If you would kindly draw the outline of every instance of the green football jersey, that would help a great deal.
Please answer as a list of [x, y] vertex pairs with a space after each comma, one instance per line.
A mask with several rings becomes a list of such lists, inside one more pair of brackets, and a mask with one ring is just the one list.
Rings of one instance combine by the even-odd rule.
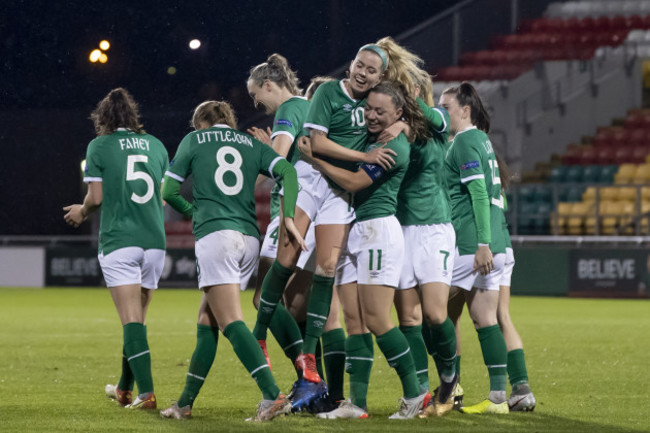
[[[271, 139], [279, 135], [286, 135], [291, 138], [293, 143], [287, 155], [287, 160], [293, 164], [299, 159], [299, 152], [296, 145], [297, 141], [303, 134], [303, 126], [310, 104], [306, 98], [299, 96], [293, 96], [281, 104], [276, 112], [274, 119]], [[273, 187], [271, 191], [270, 214], [272, 220], [280, 214], [280, 198], [279, 193], [281, 186], [281, 182], [277, 182]]]
[[505, 215], [505, 210], [502, 214], [502, 232], [504, 237], [505, 245], [508, 248], [512, 248], [512, 245], [509, 230], [507, 221]]
[[234, 130], [226, 125], [219, 124], [207, 129], [191, 132], [182, 140], [166, 174], [182, 183], [191, 174], [193, 178], [193, 231], [197, 241], [210, 233], [221, 230], [234, 230], [250, 236], [260, 237], [256, 218], [254, 188], [258, 174], [272, 176], [273, 165], [283, 158], [269, 147], [247, 134]]
[[140, 247], [144, 249], [166, 249], [163, 208], [161, 194], [161, 183], [168, 164], [168, 154], [163, 144], [156, 138], [148, 134], [138, 134], [120, 127], [114, 134], [99, 136], [90, 142], [87, 150], [84, 182], [101, 182], [103, 195], [99, 236], [98, 252], [106, 255], [117, 249], [127, 247]]
[[[364, 109], [366, 101], [353, 99], [346, 90], [343, 80], [327, 82], [318, 87], [312, 99], [310, 108], [304, 126], [305, 128], [323, 131], [329, 139], [342, 146], [356, 151], [365, 152], [367, 145], [367, 130], [365, 126]], [[324, 156], [322, 159], [336, 166], [351, 171], [357, 171], [358, 162], [336, 160]], [[330, 181], [330, 185], [338, 187], [334, 182]]]
[[503, 206], [498, 166], [491, 143], [487, 135], [475, 127], [471, 127], [456, 134], [445, 158], [445, 169], [452, 213], [452, 221], [457, 237], [457, 246], [461, 255], [474, 254], [478, 246], [477, 230], [471, 198], [466, 183], [476, 179], [484, 179], [490, 204], [490, 224], [491, 234], [490, 248], [493, 253], [505, 253], [505, 241], [502, 228]]
[[[355, 193], [353, 201], [357, 221], [363, 221], [392, 215], [396, 214], [397, 200], [399, 189], [409, 164], [410, 145], [405, 135], [401, 133], [398, 137], [388, 143], [385, 147], [394, 150], [398, 155], [394, 156], [395, 164], [388, 170], [384, 172], [380, 167], [373, 165], [365, 164], [359, 169], [364, 169], [373, 180], [373, 184], [366, 188]], [[369, 150], [375, 147], [371, 145]]]
[[401, 225], [426, 225], [447, 223], [451, 222], [451, 210], [449, 202], [449, 195], [444, 174], [444, 161], [446, 152], [449, 147], [447, 126], [449, 122], [449, 116], [446, 110], [434, 108], [433, 110], [439, 119], [438, 125], [441, 129], [433, 129], [433, 137], [426, 141], [420, 140], [412, 144], [411, 149], [409, 166], [401, 186], [398, 197], [399, 204], [396, 215]]

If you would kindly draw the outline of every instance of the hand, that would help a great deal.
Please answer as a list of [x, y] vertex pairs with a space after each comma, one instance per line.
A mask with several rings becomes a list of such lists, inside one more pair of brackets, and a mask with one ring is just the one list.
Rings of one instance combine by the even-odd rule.
[[300, 247], [302, 251], [308, 251], [305, 241], [298, 230], [295, 226], [293, 218], [289, 217], [284, 217], [283, 219], [284, 223], [288, 236], [287, 242], [293, 242], [297, 243]]
[[266, 131], [263, 129], [254, 126], [247, 129], [247, 132], [263, 143], [270, 146], [271, 144], [271, 139], [272, 131], [270, 127], [267, 127]]
[[376, 148], [365, 154], [363, 162], [370, 164], [378, 165], [384, 169], [384, 170], [388, 170], [395, 162], [391, 155], [396, 156], [397, 154], [394, 150], [390, 149], [386, 149], [385, 144], [381, 146]]
[[406, 123], [402, 121], [397, 121], [383, 130], [377, 138], [377, 142], [386, 144], [399, 136], [405, 129]]
[[486, 275], [491, 272], [494, 268], [493, 257], [492, 253], [489, 248], [489, 245], [479, 245], [475, 255], [473, 272], [478, 272], [482, 275]]
[[67, 206], [62, 209], [67, 212], [64, 216], [65, 222], [75, 228], [76, 228], [87, 219], [87, 215], [83, 211], [83, 205], [79, 204], [75, 204]]
[[298, 141], [298, 148], [304, 160], [308, 162], [313, 162], [313, 155], [311, 145], [311, 139], [306, 136], [301, 136]]

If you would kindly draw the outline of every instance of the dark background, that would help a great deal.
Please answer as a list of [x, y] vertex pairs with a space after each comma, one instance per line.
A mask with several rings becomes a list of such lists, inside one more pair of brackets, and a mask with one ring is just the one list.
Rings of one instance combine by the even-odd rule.
[[[395, 37], [458, 2], [437, 0], [311, 1], [160, 1], [63, 1], [59, 2], [2, 0], [0, 4], [0, 60], [2, 64], [0, 89], [0, 235], [33, 235], [89, 233], [88, 225], [76, 231], [63, 223], [63, 205], [80, 202], [84, 193], [80, 168], [88, 142], [95, 136], [88, 114], [110, 89], [120, 86], [127, 88], [139, 103], [145, 129], [165, 142], [171, 159], [181, 138], [190, 131], [189, 122], [193, 108], [205, 99], [227, 99], [235, 108], [242, 128], [253, 124], [264, 126], [270, 124], [269, 118], [254, 110], [245, 87], [249, 69], [274, 52], [282, 53], [298, 73], [305, 88], [312, 76], [328, 74], [352, 60], [360, 46], [388, 35]], [[108, 64], [89, 63], [88, 56], [103, 38], [109, 40]], [[195, 51], [188, 49], [188, 42], [194, 38], [201, 39], [202, 47]], [[166, 73], [170, 65], [177, 69], [175, 76]], [[449, 44], [449, 40], [435, 40], [430, 44]], [[511, 1], [494, 2], [507, 8]], [[503, 18], [501, 11], [494, 10], [495, 18]]]

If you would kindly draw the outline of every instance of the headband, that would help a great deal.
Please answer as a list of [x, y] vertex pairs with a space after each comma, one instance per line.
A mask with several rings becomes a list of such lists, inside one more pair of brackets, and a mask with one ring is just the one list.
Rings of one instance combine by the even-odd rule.
[[384, 49], [383, 49], [379, 46], [375, 44], [366, 44], [359, 49], [359, 52], [364, 51], [364, 50], [371, 51], [378, 55], [381, 58], [382, 62], [382, 72], [383, 72], [387, 69], [388, 63], [388, 58], [386, 53]]

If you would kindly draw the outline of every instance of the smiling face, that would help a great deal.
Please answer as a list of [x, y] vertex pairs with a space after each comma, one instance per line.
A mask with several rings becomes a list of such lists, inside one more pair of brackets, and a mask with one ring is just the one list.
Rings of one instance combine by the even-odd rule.
[[381, 132], [386, 128], [396, 122], [401, 116], [403, 111], [402, 108], [396, 108], [390, 96], [379, 92], [373, 91], [368, 96], [366, 100], [366, 105], [364, 111], [364, 117], [368, 131], [372, 134], [377, 134]]
[[446, 109], [448, 111], [450, 118], [450, 131], [455, 134], [456, 132], [461, 131], [471, 125], [469, 106], [461, 107], [455, 94], [451, 93], [444, 93], [440, 96], [439, 105]]
[[369, 90], [380, 82], [383, 76], [382, 69], [382, 60], [378, 55], [371, 51], [365, 50], [361, 50], [357, 55], [350, 67], [349, 85], [355, 99], [363, 99]]
[[260, 106], [264, 107], [265, 113], [270, 115], [276, 112], [279, 106], [278, 99], [278, 93], [279, 87], [274, 83], [268, 80], [265, 81], [260, 87], [255, 80], [250, 79], [247, 83], [247, 88], [249, 95], [253, 100], [255, 108], [259, 108]]

